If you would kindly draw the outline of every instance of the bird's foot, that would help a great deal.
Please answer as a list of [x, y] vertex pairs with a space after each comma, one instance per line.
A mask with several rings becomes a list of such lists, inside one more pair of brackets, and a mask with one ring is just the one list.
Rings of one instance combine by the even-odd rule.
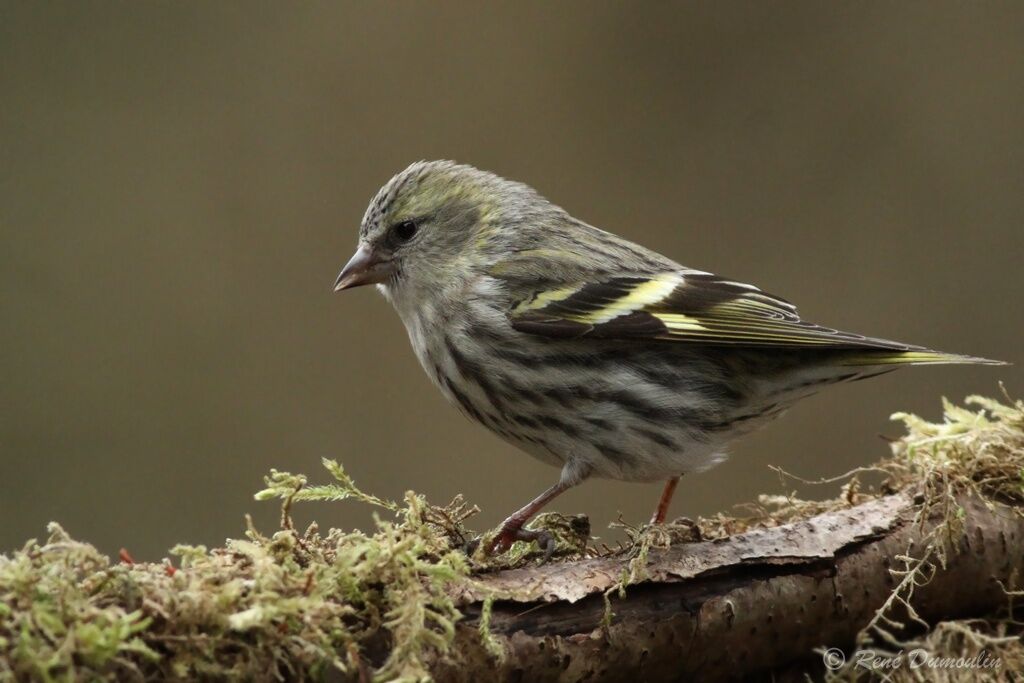
[[[516, 541], [535, 542], [544, 553], [543, 562], [549, 560], [554, 552], [556, 545], [554, 536], [548, 531], [544, 529], [533, 530], [520, 527], [503, 526], [495, 535], [486, 541], [483, 549], [485, 556], [494, 556], [508, 551]], [[482, 539], [476, 539], [470, 543], [469, 549], [471, 553], [478, 547]]]

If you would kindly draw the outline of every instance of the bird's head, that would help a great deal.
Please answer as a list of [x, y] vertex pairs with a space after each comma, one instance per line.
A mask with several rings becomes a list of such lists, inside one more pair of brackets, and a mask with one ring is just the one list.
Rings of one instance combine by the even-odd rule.
[[335, 291], [366, 285], [379, 285], [390, 296], [403, 289], [430, 291], [451, 286], [455, 280], [477, 271], [486, 259], [489, 235], [500, 221], [503, 208], [526, 188], [470, 166], [441, 161], [416, 163], [389, 180], [370, 204], [359, 228], [359, 243], [355, 253], [342, 270], [335, 285]]
[[557, 210], [526, 186], [468, 166], [446, 161], [414, 163], [394, 177], [381, 188], [367, 209], [361, 224], [357, 250], [337, 278], [335, 291], [376, 283], [389, 298], [443, 291], [485, 271], [519, 242], [531, 242], [530, 234], [519, 229], [538, 210]]

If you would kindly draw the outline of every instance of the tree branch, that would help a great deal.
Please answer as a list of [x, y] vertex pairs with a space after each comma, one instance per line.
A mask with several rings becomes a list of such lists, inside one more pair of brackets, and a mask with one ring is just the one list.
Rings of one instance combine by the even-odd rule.
[[[510, 681], [587, 680], [622, 680], [624, 676], [646, 681], [737, 679], [779, 669], [812, 658], [814, 648], [839, 646], [848, 651], [860, 631], [891, 596], [900, 579], [900, 555], [919, 557], [946, 521], [937, 509], [922, 516], [922, 498], [900, 493], [784, 526], [758, 530], [718, 540], [650, 550], [645, 580], [628, 588], [624, 599], [613, 598], [614, 617], [607, 629], [601, 626], [605, 615], [604, 592], [615, 587], [628, 566], [626, 558], [600, 558], [499, 572], [482, 577], [458, 597], [466, 619], [460, 624], [452, 660], [435, 665], [437, 680], [470, 681], [482, 679]], [[921, 617], [931, 620], [990, 614], [1008, 603], [1002, 586], [1024, 563], [1024, 520], [1014, 508], [963, 495], [956, 500], [963, 507], [962, 528], [943, 568], [938, 567], [930, 581], [916, 589], [913, 606]], [[489, 594], [495, 599], [488, 627], [506, 654], [499, 665], [487, 654], [477, 629], [483, 603]]]

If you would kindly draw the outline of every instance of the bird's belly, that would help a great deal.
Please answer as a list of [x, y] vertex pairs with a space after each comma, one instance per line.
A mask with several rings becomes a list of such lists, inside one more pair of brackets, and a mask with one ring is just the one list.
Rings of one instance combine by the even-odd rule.
[[[560, 467], [570, 459], [591, 476], [637, 482], [660, 481], [689, 472], [703, 471], [719, 463], [724, 457], [721, 449], [724, 443], [693, 439], [686, 430], [661, 427], [654, 431], [647, 425], [625, 418], [616, 422], [614, 429], [598, 430], [588, 436], [568, 436], [561, 430], [535, 430], [526, 434], [513, 432], [502, 436], [525, 452], [543, 462]], [[658, 439], [672, 440], [671, 447], [651, 440], [650, 434], [657, 434]]]
[[425, 369], [443, 393], [463, 413], [542, 462], [560, 467], [569, 461], [592, 476], [633, 481], [655, 481], [711, 467], [722, 460], [722, 449], [733, 433], [727, 426], [726, 403], [714, 386], [680, 377], [678, 365], [673, 368], [674, 374], [658, 382], [657, 363], [665, 360], [611, 355], [603, 359], [592, 354], [566, 354], [571, 345], [551, 346], [519, 344], [512, 353], [488, 347], [474, 338], [453, 334], [424, 344], [416, 351]]

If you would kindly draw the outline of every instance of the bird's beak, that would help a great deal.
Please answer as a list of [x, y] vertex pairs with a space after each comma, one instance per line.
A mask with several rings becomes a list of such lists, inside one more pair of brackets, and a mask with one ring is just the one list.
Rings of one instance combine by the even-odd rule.
[[334, 287], [335, 292], [354, 287], [383, 282], [393, 273], [392, 261], [379, 259], [366, 245], [360, 245], [355, 253], [341, 271], [337, 278]]

